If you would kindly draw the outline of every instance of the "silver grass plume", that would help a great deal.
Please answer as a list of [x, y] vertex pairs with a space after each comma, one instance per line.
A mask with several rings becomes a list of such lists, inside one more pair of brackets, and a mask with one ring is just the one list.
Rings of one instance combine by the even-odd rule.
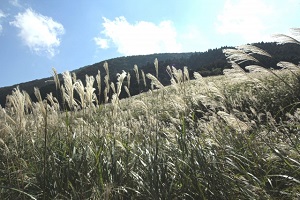
[[272, 36], [276, 39], [277, 43], [281, 44], [292, 43], [300, 45], [300, 41], [299, 41], [296, 39], [290, 36], [283, 34], [275, 34], [277, 35]]
[[58, 74], [55, 68], [52, 68], [52, 74], [55, 84], [56, 88], [57, 89], [55, 90], [60, 89], [60, 81], [58, 75]]
[[163, 89], [164, 87], [158, 80], [156, 77], [149, 73], [145, 75], [147, 76], [147, 78], [151, 80], [151, 85], [155, 85], [158, 89]]
[[86, 101], [88, 104], [88, 106], [91, 106], [96, 99], [96, 96], [94, 92], [96, 89], [93, 87], [95, 79], [93, 76], [90, 76], [86, 75], [86, 85], [85, 89], [86, 93]]
[[12, 94], [7, 96], [7, 101], [9, 105], [15, 109], [16, 113], [18, 113], [22, 114], [24, 111], [25, 104], [25, 100], [24, 91], [21, 92], [19, 88], [19, 86], [17, 86], [17, 87], [13, 89]]
[[156, 78], [158, 78], [158, 59], [156, 58], [155, 57], [154, 64], [156, 72]]
[[109, 71], [108, 64], [105, 60], [105, 62], [103, 66], [106, 72], [107, 77], [108, 75], [108, 81], [109, 79]]
[[107, 103], [109, 99], [108, 95], [109, 91], [110, 90], [106, 87], [105, 86], [104, 93], [104, 102]]
[[47, 94], [47, 98], [46, 96], [47, 100], [51, 103], [49, 104], [55, 109], [53, 110], [59, 111], [59, 107], [60, 108], [58, 100], [52, 95], [52, 92], [49, 93], [51, 94]]
[[8, 105], [10, 105], [14, 110], [19, 119], [19, 122], [22, 126], [23, 122], [22, 124], [24, 118], [25, 112], [25, 104], [26, 104], [24, 92], [25, 91], [21, 92], [18, 85], [16, 89], [15, 87], [11, 95], [8, 95], [7, 98]]
[[239, 64], [249, 60], [250, 61], [260, 62], [257, 59], [252, 56], [252, 54], [256, 54], [272, 57], [269, 53], [253, 45], [242, 45], [237, 47], [235, 48], [237, 49], [224, 49], [223, 52], [229, 61], [232, 62]]
[[208, 91], [207, 89], [207, 85], [204, 79], [200, 73], [196, 72], [193, 73], [195, 79], [198, 81], [199, 81], [199, 82], [203, 87], [204, 85], [205, 90]]
[[72, 108], [76, 105], [76, 102], [74, 100], [74, 86], [73, 84], [71, 75], [69, 71], [65, 71], [67, 72], [63, 72], [64, 86], [65, 90], [64, 91], [65, 94], [63, 96], [67, 99], [65, 99], [69, 105], [71, 109]]
[[187, 66], [184, 66], [184, 71], [183, 69], [184, 77], [184, 81], [187, 81], [185, 80], [189, 81], [190, 80], [189, 73]]
[[173, 85], [173, 87], [176, 91], [177, 93], [178, 91], [178, 89], [177, 84], [174, 78], [173, 77], [170, 79], [171, 85], [172, 87]]
[[237, 81], [243, 81], [248, 79], [248, 77], [246, 73], [237, 63], [233, 62], [231, 62], [232, 69], [224, 69], [223, 71], [224, 75]]
[[140, 83], [139, 75], [138, 66], [136, 65], [135, 64], [133, 69], [135, 73], [138, 84]]
[[141, 70], [143, 81], [145, 88], [147, 85], [144, 71], [142, 70]]
[[[252, 54], [254, 53], [263, 55], [271, 57], [271, 55], [260, 49], [256, 47], [249, 45], [245, 45], [240, 48], [244, 50], [236, 50], [224, 49], [223, 52], [224, 52], [226, 57], [232, 62], [237, 62], [238, 64], [248, 60], [253, 60], [251, 61], [260, 62], [250, 55], [248, 54]], [[282, 37], [285, 41], [283, 42], [288, 42], [300, 44], [297, 40], [291, 37], [283, 35], [284, 34], [279, 34], [278, 37]], [[289, 88], [293, 90], [291, 86], [283, 79], [271, 70], [267, 68], [268, 72], [269, 72], [278, 78], [286, 84]], [[296, 32], [298, 31], [297, 29]], [[243, 54], [244, 51], [244, 56]]]
[[194, 72], [193, 74], [195, 79], [198, 80], [203, 80], [203, 78], [201, 74], [197, 72]]
[[248, 65], [250, 66], [246, 66], [245, 69], [246, 69], [251, 73], [266, 72], [268, 72], [268, 70], [258, 65]]
[[118, 73], [117, 76], [117, 82], [118, 80], [117, 85], [117, 94], [119, 98], [119, 94], [120, 95], [123, 82], [126, 76], [126, 72], [123, 70], [121, 74]]
[[112, 95], [111, 104], [112, 102], [113, 110], [113, 117], [117, 115], [116, 114], [118, 106], [119, 99], [116, 93]]
[[61, 88], [64, 93], [62, 96], [64, 97], [66, 102], [68, 103], [69, 107], [74, 109], [78, 104], [77, 103], [74, 98], [75, 97], [71, 98], [71, 97], [68, 93], [67, 95], [66, 89], [62, 86]]
[[183, 80], [183, 74], [181, 69], [179, 69], [177, 70], [173, 65], [172, 68], [173, 73], [171, 73], [175, 76], [174, 77], [178, 84], [180, 84]]
[[127, 74], [127, 83], [129, 89], [130, 87], [131, 76], [129, 72]]
[[128, 96], [131, 97], [130, 91], [129, 90], [127, 86], [125, 84], [124, 88]]
[[77, 78], [76, 74], [73, 72], [72, 71], [72, 75], [73, 83], [75, 83], [77, 79]]
[[237, 63], [233, 62], [231, 64], [233, 69], [234, 69], [243, 73], [245, 73], [245, 72]]
[[283, 61], [279, 61], [281, 62], [277, 63], [277, 67], [278, 66], [284, 69], [288, 69], [292, 71], [295, 71], [300, 69], [300, 68], [299, 66], [294, 64], [290, 62]]
[[282, 34], [276, 34], [272, 36], [276, 39], [277, 43], [281, 44], [292, 43], [300, 45], [300, 41], [295, 38], [296, 37], [300, 35], [300, 28], [292, 28], [291, 30], [292, 34], [294, 37], [288, 35]]
[[171, 79], [173, 79], [173, 76], [171, 67], [168, 65], [166, 68], [166, 70]]
[[106, 86], [106, 88], [108, 88], [107, 94], [108, 92], [109, 94], [110, 89], [109, 80], [109, 76], [107, 75], [105, 75], [104, 80], [104, 82]]
[[46, 109], [44, 105], [44, 103], [41, 96], [40, 91], [37, 87], [34, 87], [34, 93], [38, 101], [39, 106], [40, 108], [40, 110], [45, 118], [46, 115]]
[[231, 62], [235, 62], [239, 64], [244, 62], [247, 61], [252, 61], [259, 62], [259, 61], [250, 55], [249, 55], [243, 51], [242, 50], [234, 49], [223, 49], [223, 52], [228, 60]]
[[63, 84], [62, 86], [61, 84], [61, 92], [63, 104], [67, 103], [66, 102], [66, 91]]
[[80, 100], [81, 108], [85, 108], [85, 93], [84, 86], [81, 80], [77, 80], [74, 84], [74, 88], [77, 92], [79, 96]]
[[97, 85], [99, 92], [98, 94], [99, 98], [99, 102], [100, 102], [101, 88], [101, 77], [100, 70], [98, 70], [98, 74], [96, 75], [96, 79]]
[[33, 104], [32, 106], [32, 101], [28, 93], [24, 91], [23, 93], [25, 100], [25, 113], [29, 113], [30, 108], [32, 111]]
[[178, 91], [178, 89], [176, 81], [175, 81], [171, 67], [168, 65], [166, 69], [167, 72], [170, 77], [171, 86], [173, 86], [173, 87], [176, 91], [177, 93]]
[[4, 123], [8, 122], [6, 121], [8, 120], [14, 124], [15, 126], [16, 124], [15, 120], [12, 119], [8, 114], [5, 108], [2, 108], [1, 104], [0, 106], [0, 111], [1, 111], [0, 115], [1, 113], [0, 117], [2, 122]]
[[236, 48], [245, 52], [246, 53], [251, 55], [252, 54], [256, 54], [263, 55], [268, 57], [272, 57], [269, 53], [253, 45], [241, 45], [237, 47]]

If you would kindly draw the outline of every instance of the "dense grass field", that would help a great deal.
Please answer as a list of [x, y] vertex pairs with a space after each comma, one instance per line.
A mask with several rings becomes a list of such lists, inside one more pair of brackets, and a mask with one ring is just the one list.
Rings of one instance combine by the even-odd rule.
[[[163, 86], [159, 81], [159, 74], [144, 74], [134, 65], [135, 75], [128, 76], [126, 72], [119, 74], [118, 83], [110, 83], [108, 63], [104, 65], [107, 74], [104, 80], [100, 80], [100, 75], [86, 77], [85, 85], [68, 72], [63, 73], [64, 82], [60, 83], [55, 69], [53, 75], [57, 88], [57, 94], [63, 96], [64, 102], [60, 105], [51, 93], [43, 100], [36, 87], [35, 91], [38, 101], [34, 103], [26, 93], [16, 88], [8, 98], [6, 107], [0, 109], [0, 199], [300, 199], [300, 75], [299, 66], [286, 62], [279, 63], [283, 70], [268, 70], [256, 65], [246, 66], [247, 73], [237, 64], [241, 61], [254, 59], [248, 52], [267, 55], [251, 46], [243, 46], [238, 51], [244, 51], [242, 56], [232, 57], [239, 52], [223, 51], [232, 63], [232, 69], [225, 70], [223, 76], [203, 78], [198, 72], [190, 75], [187, 68], [179, 69], [172, 67], [165, 68], [170, 73], [171, 86]], [[146, 84], [146, 78], [151, 80], [151, 90], [130, 98], [130, 79], [138, 79], [139, 84]], [[94, 92], [101, 87], [105, 88], [104, 99], [99, 99], [99, 95]], [[121, 90], [128, 92], [128, 99], [119, 99]], [[153, 67], [158, 68], [158, 63], [156, 59]], [[75, 92], [80, 98], [74, 98]], [[99, 100], [107, 103], [99, 104]]]

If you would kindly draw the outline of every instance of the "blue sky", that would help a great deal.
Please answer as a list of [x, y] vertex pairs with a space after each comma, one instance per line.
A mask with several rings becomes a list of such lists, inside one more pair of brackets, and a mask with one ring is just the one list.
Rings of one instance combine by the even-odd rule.
[[58, 72], [71, 70], [115, 57], [166, 52], [186, 52], [203, 51], [224, 46], [235, 46], [248, 43], [266, 41], [274, 41], [270, 35], [280, 33], [289, 34], [289, 28], [300, 28], [300, 0], [180, 0], [75, 0], [51, 0], [47, 1], [33, 0], [0, 0], [0, 87], [16, 84], [32, 80], [51, 76], [51, 67], [56, 68]]

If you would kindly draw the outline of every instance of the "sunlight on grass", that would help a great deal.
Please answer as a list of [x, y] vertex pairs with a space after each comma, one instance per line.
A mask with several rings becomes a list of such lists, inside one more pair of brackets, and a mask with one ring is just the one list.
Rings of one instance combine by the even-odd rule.
[[[244, 71], [238, 64], [246, 60], [257, 61], [252, 54], [270, 55], [258, 48], [247, 45], [225, 52], [233, 67], [224, 71], [225, 75], [204, 78], [197, 72], [190, 78], [188, 68], [165, 67], [170, 77], [171, 86], [165, 86], [160, 83], [158, 71], [158, 60], [153, 61], [157, 76], [144, 73], [134, 66], [135, 77], [123, 71], [119, 74], [117, 83], [110, 82], [108, 62], [104, 64], [106, 75], [102, 83], [99, 71], [97, 77], [87, 76], [85, 83], [76, 79], [76, 75], [68, 72], [63, 73], [63, 84], [54, 69], [53, 75], [57, 91], [62, 97], [63, 101], [59, 102], [55, 96], [48, 94], [46, 99], [41, 98], [39, 90], [35, 87], [36, 102], [31, 101], [27, 93], [16, 88], [8, 97], [6, 108], [0, 108], [0, 199], [7, 199], [149, 199], [296, 199], [300, 197], [300, 140], [299, 136], [300, 118], [299, 100], [300, 96], [300, 81], [299, 66], [281, 62], [282, 70], [277, 71], [263, 68], [259, 64], [246, 67], [250, 73]], [[130, 80], [137, 79], [138, 87], [142, 84], [146, 84], [146, 76], [151, 82], [151, 90], [128, 98], [120, 99], [120, 94], [123, 89], [130, 97]], [[96, 87], [101, 91], [100, 87], [105, 87], [103, 97], [96, 93]]]

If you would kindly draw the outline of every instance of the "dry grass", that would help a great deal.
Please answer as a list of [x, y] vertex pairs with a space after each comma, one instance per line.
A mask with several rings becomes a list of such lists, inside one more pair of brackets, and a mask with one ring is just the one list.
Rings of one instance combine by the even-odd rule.
[[[8, 98], [8, 105], [0, 110], [0, 199], [7, 199], [296, 199], [300, 197], [300, 162], [300, 140], [299, 136], [300, 114], [299, 103], [300, 91], [299, 72], [296, 67], [285, 63], [278, 64], [286, 66], [282, 71], [263, 70], [259, 65], [247, 67], [251, 73], [247, 73], [234, 62], [232, 70], [226, 70], [224, 76], [204, 78], [198, 73], [194, 74], [195, 79], [191, 81], [186, 66], [182, 70], [167, 66], [172, 86], [163, 86], [159, 81], [159, 76], [146, 75], [152, 81], [152, 90], [126, 99], [119, 99], [124, 80], [128, 80], [125, 90], [130, 97], [130, 76], [125, 72], [119, 74], [117, 84], [110, 82], [108, 63], [104, 65], [107, 74], [102, 83], [99, 72], [96, 78], [87, 75], [85, 85], [68, 72], [63, 73], [64, 83], [59, 84], [56, 71], [52, 72], [57, 86], [70, 110], [63, 110], [54, 96], [50, 93], [45, 100], [41, 99], [38, 89], [35, 90], [39, 102], [32, 102], [27, 94], [16, 88]], [[237, 57], [227, 52], [231, 61], [242, 61], [250, 56], [248, 52], [268, 54], [253, 47], [241, 46]], [[95, 93], [94, 85], [99, 88], [105, 87], [105, 100], [100, 100]], [[134, 65], [135, 77], [140, 85], [138, 67]], [[74, 92], [78, 93], [80, 99], [74, 99]], [[158, 70], [158, 63], [156, 59], [153, 66]], [[144, 84], [145, 74], [141, 71]]]

